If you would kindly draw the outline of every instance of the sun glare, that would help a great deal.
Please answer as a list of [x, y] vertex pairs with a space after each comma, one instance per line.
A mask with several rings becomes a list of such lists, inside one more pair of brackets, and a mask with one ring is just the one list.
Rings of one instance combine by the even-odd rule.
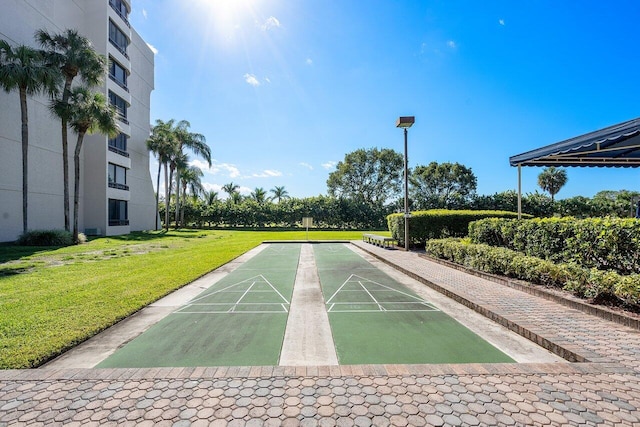
[[248, 25], [254, 25], [256, 20], [255, 11], [255, 7], [259, 0], [192, 0], [193, 12], [198, 20], [206, 26], [208, 31], [216, 35], [221, 41], [224, 40], [228, 42], [234, 39], [239, 31]]

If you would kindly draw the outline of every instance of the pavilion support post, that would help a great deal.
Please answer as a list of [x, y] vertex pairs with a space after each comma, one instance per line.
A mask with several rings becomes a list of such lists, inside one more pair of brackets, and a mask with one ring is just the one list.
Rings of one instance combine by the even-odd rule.
[[521, 219], [522, 213], [522, 202], [521, 181], [521, 166], [522, 165], [518, 164], [518, 213], [518, 219]]

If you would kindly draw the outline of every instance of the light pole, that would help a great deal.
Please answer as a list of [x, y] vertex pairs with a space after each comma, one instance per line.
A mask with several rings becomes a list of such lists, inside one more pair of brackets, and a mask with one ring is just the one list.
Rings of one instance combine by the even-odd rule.
[[408, 201], [408, 159], [407, 142], [408, 128], [414, 124], [415, 120], [415, 116], [407, 116], [403, 117], [399, 117], [396, 123], [396, 127], [403, 128], [404, 132], [404, 216], [405, 232], [404, 236], [405, 250], [409, 252], [409, 221], [410, 215]]

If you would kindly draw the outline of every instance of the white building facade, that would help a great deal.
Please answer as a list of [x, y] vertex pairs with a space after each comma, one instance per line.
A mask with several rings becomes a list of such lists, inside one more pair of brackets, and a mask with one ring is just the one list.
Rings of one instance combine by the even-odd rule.
[[[109, 69], [102, 86], [92, 89], [103, 93], [118, 110], [120, 134], [112, 139], [100, 134], [85, 136], [81, 157], [81, 176], [79, 218], [79, 230], [88, 234], [117, 235], [134, 231], [154, 229], [156, 224], [155, 197], [149, 169], [149, 153], [145, 145], [150, 133], [150, 95], [154, 87], [154, 54], [126, 20], [131, 10], [131, 0], [4, 0], [0, 18], [0, 37], [13, 45], [21, 44], [38, 47], [33, 35], [41, 28], [51, 33], [61, 33], [67, 29], [74, 29], [91, 41], [97, 52], [109, 59]], [[28, 97], [29, 121], [28, 229], [64, 229], [62, 148], [60, 122], [49, 110], [50, 99], [45, 96]], [[18, 92], [0, 92], [0, 241], [14, 241], [22, 232], [22, 178], [20, 110]], [[69, 130], [70, 199], [73, 206], [73, 155], [77, 134]]]

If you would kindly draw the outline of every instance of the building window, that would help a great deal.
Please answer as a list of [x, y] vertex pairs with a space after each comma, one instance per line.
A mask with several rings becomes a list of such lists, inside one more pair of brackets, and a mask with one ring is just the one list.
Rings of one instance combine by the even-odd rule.
[[128, 19], [128, 15], [129, 11], [126, 5], [123, 0], [109, 0], [110, 5], [125, 22], [129, 27], [130, 25]]
[[109, 103], [115, 107], [119, 115], [120, 120], [128, 124], [127, 115], [127, 108], [128, 106], [126, 101], [111, 91], [109, 91]]
[[109, 77], [120, 86], [128, 92], [127, 83], [127, 73], [126, 69], [110, 57], [109, 60]]
[[128, 212], [128, 202], [123, 200], [109, 199], [109, 226], [124, 226], [129, 225]]
[[127, 141], [128, 137], [125, 133], [120, 133], [114, 138], [110, 138], [108, 142], [108, 147], [109, 151], [111, 151], [126, 157], [129, 157], [129, 153], [127, 151]]
[[117, 25], [112, 22], [114, 21], [109, 20], [109, 39], [112, 44], [127, 58], [129, 58], [127, 54], [127, 49], [129, 41], [126, 35], [119, 29]]
[[110, 188], [114, 188], [128, 191], [129, 189], [126, 178], [127, 174], [127, 169], [121, 166], [109, 162], [108, 167], [108, 184]]

